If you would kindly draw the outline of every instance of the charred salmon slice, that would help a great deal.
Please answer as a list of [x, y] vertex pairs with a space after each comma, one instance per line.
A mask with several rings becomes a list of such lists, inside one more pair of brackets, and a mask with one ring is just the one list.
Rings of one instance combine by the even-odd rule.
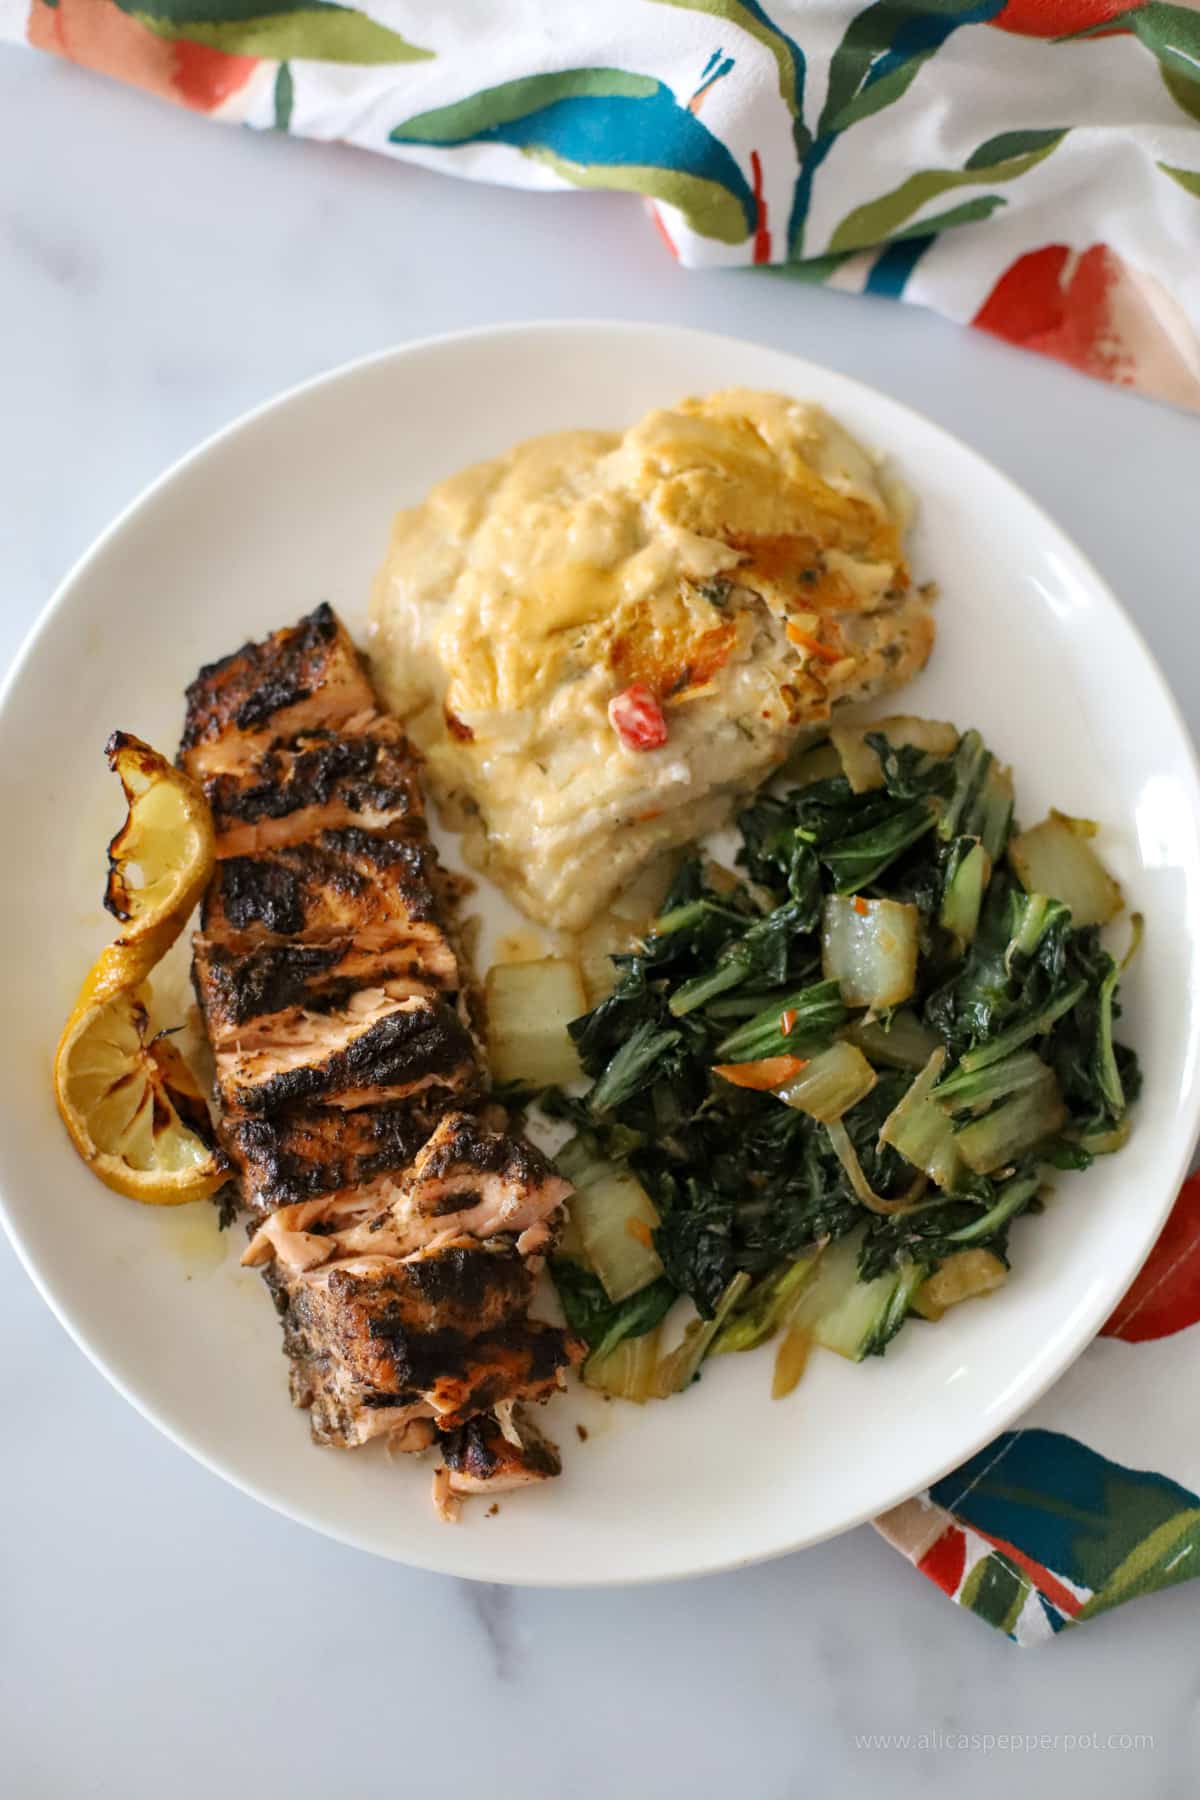
[[314, 842], [280, 847], [252, 856], [230, 856], [218, 862], [202, 907], [201, 928], [206, 937], [244, 950], [255, 944], [299, 940], [307, 944], [346, 942], [363, 952], [388, 952], [412, 943], [445, 944], [439, 917], [439, 889], [445, 885], [433, 847], [423, 838], [347, 829], [323, 831]]
[[[525, 1138], [485, 1129], [470, 1115], [455, 1112], [442, 1120], [406, 1170], [386, 1170], [351, 1185], [277, 1207], [252, 1237], [242, 1261], [256, 1266], [276, 1257], [293, 1269], [305, 1269], [362, 1252], [408, 1259], [451, 1243], [485, 1241], [503, 1235], [515, 1239], [523, 1256], [545, 1249], [570, 1186]], [[360, 1170], [371, 1166], [370, 1158], [362, 1157]]]
[[257, 1115], [314, 1099], [323, 1105], [347, 1108], [403, 1099], [435, 1087], [450, 1093], [475, 1079], [474, 1045], [458, 1014], [443, 1002], [423, 997], [395, 998], [380, 988], [363, 988], [341, 1007], [322, 1013], [296, 1008], [269, 1016], [263, 1031], [248, 1027], [241, 1038], [215, 1050], [218, 1091], [224, 1105]]
[[450, 1333], [463, 1340], [502, 1331], [523, 1318], [533, 1293], [534, 1275], [512, 1246], [454, 1245], [436, 1253], [403, 1260], [365, 1254], [317, 1271], [301, 1272], [291, 1283], [292, 1300], [312, 1328], [319, 1322], [325, 1341], [335, 1341], [362, 1382], [388, 1391], [429, 1387], [444, 1370], [446, 1355], [460, 1364], [465, 1345], [450, 1341]]
[[519, 1236], [525, 1254], [542, 1248], [548, 1242], [557, 1213], [572, 1190], [541, 1153], [524, 1137], [484, 1129], [477, 1117], [458, 1111], [446, 1114], [400, 1180], [390, 1208], [390, 1228], [396, 1240], [414, 1248], [443, 1232], [466, 1233], [481, 1239], [504, 1231]]
[[515, 1441], [505, 1435], [497, 1419], [489, 1414], [480, 1414], [439, 1441], [447, 1477], [446, 1488], [451, 1495], [497, 1494], [556, 1477], [561, 1473], [561, 1459], [555, 1447], [540, 1434], [526, 1413], [518, 1410], [513, 1419]]
[[436, 1125], [436, 1099], [444, 1090], [433, 1088], [399, 1104], [366, 1106], [348, 1112], [316, 1106], [292, 1108], [279, 1115], [248, 1115], [235, 1110], [226, 1114], [221, 1125], [221, 1142], [238, 1172], [245, 1204], [259, 1217], [284, 1208], [370, 1189], [366, 1209], [377, 1213], [387, 1197], [376, 1185], [384, 1177], [401, 1173]]
[[335, 614], [325, 608], [203, 670], [189, 689], [180, 763], [200, 778], [214, 813], [218, 860], [193, 948], [193, 978], [215, 1058], [222, 1138], [257, 1223], [243, 1261], [261, 1269], [281, 1317], [292, 1397], [318, 1442], [351, 1449], [381, 1437], [396, 1450], [446, 1449], [437, 1477], [445, 1496], [506, 1489], [557, 1474], [558, 1456], [513, 1409], [553, 1394], [586, 1349], [568, 1330], [528, 1317], [535, 1282], [570, 1187], [530, 1143], [507, 1130], [504, 1109], [487, 1104], [449, 919], [456, 879], [442, 870], [425, 828], [419, 760], [396, 721], [380, 715], [363, 664]]
[[452, 1430], [475, 1415], [515, 1401], [541, 1402], [563, 1387], [565, 1372], [583, 1360], [587, 1347], [567, 1330], [528, 1317], [502, 1331], [470, 1339], [459, 1370], [449, 1358], [437, 1378], [422, 1393], [434, 1410], [440, 1431]]
[[187, 690], [185, 719], [179, 763], [199, 779], [241, 768], [275, 739], [305, 732], [339, 730], [352, 722], [368, 720], [376, 711], [377, 701], [352, 640], [330, 607], [324, 603], [298, 622], [202, 668]]
[[361, 1184], [276, 1208], [253, 1235], [242, 1262], [255, 1266], [276, 1257], [293, 1269], [307, 1269], [361, 1252], [410, 1259], [424, 1252], [432, 1255], [445, 1245], [484, 1242], [503, 1235], [515, 1240], [522, 1256], [532, 1257], [547, 1247], [569, 1186], [524, 1138], [483, 1132], [465, 1115], [455, 1115], [451, 1130], [460, 1142], [469, 1127], [485, 1164], [468, 1175], [462, 1167], [450, 1186], [439, 1178], [424, 1178], [417, 1172], [426, 1153], [422, 1150], [409, 1171], [383, 1173]]
[[400, 727], [390, 719], [374, 719], [367, 730], [351, 733], [325, 731], [291, 736], [255, 753], [242, 767], [207, 777], [202, 785], [213, 812], [218, 858], [255, 856], [266, 850], [300, 844], [325, 832], [353, 828], [374, 832], [391, 827], [413, 832], [423, 828], [424, 810], [417, 774], [419, 764]]
[[[354, 1446], [384, 1433], [405, 1432], [418, 1420], [432, 1419], [454, 1428], [481, 1406], [543, 1399], [560, 1386], [560, 1372], [579, 1360], [585, 1348], [565, 1330], [523, 1317], [532, 1281], [519, 1255], [476, 1249], [462, 1252], [462, 1261], [445, 1264], [435, 1257], [402, 1264], [388, 1258], [362, 1257], [310, 1274], [293, 1275], [276, 1264], [266, 1273], [284, 1324], [285, 1348], [293, 1361], [293, 1399], [310, 1410], [313, 1435], [319, 1441]], [[443, 1312], [459, 1279], [465, 1281], [464, 1297]], [[433, 1438], [421, 1432], [403, 1447], [420, 1449]]]
[[[356, 1402], [370, 1410], [389, 1403], [421, 1403], [451, 1429], [475, 1412], [516, 1399], [539, 1400], [559, 1387], [559, 1374], [581, 1358], [585, 1348], [566, 1330], [524, 1317], [532, 1282], [515, 1252], [499, 1256], [478, 1248], [466, 1253], [473, 1306], [456, 1305], [449, 1324], [442, 1318], [454, 1266], [440, 1271], [438, 1258], [407, 1264], [368, 1255], [305, 1274], [290, 1274], [275, 1265], [270, 1274], [292, 1348], [310, 1367], [338, 1369], [340, 1405]], [[429, 1290], [443, 1289], [440, 1301], [413, 1281], [410, 1271], [430, 1267]]]
[[199, 936], [194, 941], [193, 980], [213, 1050], [276, 1038], [279, 1015], [298, 1009], [315, 1014], [345, 1008], [365, 984], [393, 998], [455, 991], [458, 981], [457, 961], [448, 943], [399, 947], [387, 953], [363, 953], [346, 944], [309, 945], [301, 943], [263, 944], [241, 953]]

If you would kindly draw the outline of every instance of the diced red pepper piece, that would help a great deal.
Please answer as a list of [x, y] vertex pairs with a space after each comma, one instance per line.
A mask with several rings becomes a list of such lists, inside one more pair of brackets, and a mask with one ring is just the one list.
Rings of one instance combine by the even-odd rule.
[[780, 1055], [749, 1062], [714, 1065], [713, 1072], [735, 1086], [760, 1091], [769, 1091], [783, 1085], [797, 1075], [807, 1064], [808, 1059], [787, 1055]]
[[668, 734], [666, 718], [657, 698], [647, 684], [635, 682], [613, 698], [608, 707], [609, 719], [622, 743], [630, 750], [644, 751], [660, 748], [667, 742]]

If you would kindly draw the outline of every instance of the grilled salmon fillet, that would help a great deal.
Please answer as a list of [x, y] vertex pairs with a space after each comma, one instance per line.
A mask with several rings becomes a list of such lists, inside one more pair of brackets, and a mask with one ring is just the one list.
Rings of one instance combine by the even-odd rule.
[[[451, 886], [426, 835], [418, 759], [396, 722], [383, 716], [351, 639], [327, 606], [203, 670], [190, 688], [179, 761], [202, 781], [214, 814], [218, 859], [193, 944], [193, 980], [214, 1056], [222, 1138], [256, 1224], [243, 1261], [261, 1267], [281, 1315], [295, 1403], [307, 1409], [316, 1441], [351, 1448], [384, 1436], [393, 1447], [421, 1451], [449, 1434], [449, 1460], [465, 1483], [514, 1485], [519, 1470], [510, 1411], [551, 1394], [584, 1348], [568, 1331], [528, 1317], [534, 1283], [569, 1189], [543, 1157], [481, 1106], [485, 1081], [468, 1021], [458, 957], [446, 925]], [[519, 1463], [526, 1481], [557, 1472], [555, 1454], [544, 1447]], [[469, 1441], [462, 1433], [482, 1416], [488, 1420]]]

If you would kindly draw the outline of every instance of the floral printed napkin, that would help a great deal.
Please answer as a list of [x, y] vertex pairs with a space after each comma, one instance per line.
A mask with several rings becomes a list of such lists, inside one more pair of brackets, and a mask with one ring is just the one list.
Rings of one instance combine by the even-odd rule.
[[1191, 408], [1200, 400], [1200, 0], [765, 0], [459, 0], [450, 8], [406, 0], [370, 0], [370, 9], [322, 0], [0, 0], [0, 30], [226, 120], [360, 145], [468, 177], [535, 188], [612, 188], [643, 195], [672, 251], [688, 266], [781, 265], [798, 279], [913, 300], [1108, 380]]
[[[357, 144], [471, 178], [538, 188], [610, 188], [642, 195], [672, 251], [688, 266], [782, 265], [794, 278], [916, 301], [1112, 382], [1200, 409], [1200, 0], [867, 0], [464, 0], [436, 9], [408, 0], [371, 0], [370, 10], [323, 0], [0, 0], [0, 37], [21, 38], [223, 120]], [[1200, 1573], [1200, 1432], [1180, 1430], [1176, 1396], [1190, 1391], [1200, 1337], [1200, 1176], [1187, 1183], [1152, 1258], [1092, 1348], [1022, 1423], [928, 1492], [877, 1521], [881, 1532], [954, 1599], [1027, 1645], [1140, 1594]]]
[[1193, 1428], [1188, 1397], [1200, 1342], [1200, 1174], [1188, 1180], [1148, 1261], [1088, 1352], [1024, 1419], [932, 1489], [875, 1521], [881, 1533], [951, 1597], [1027, 1646], [1128, 1600], [1200, 1575], [1200, 1433]]

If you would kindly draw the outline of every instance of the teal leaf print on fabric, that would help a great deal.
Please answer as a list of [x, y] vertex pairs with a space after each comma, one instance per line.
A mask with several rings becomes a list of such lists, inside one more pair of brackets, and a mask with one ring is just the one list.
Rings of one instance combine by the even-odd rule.
[[285, 61], [281, 63], [277, 72], [274, 93], [274, 129], [284, 132], [289, 131], [294, 100], [294, 86], [289, 64]]
[[430, 60], [434, 53], [416, 46], [363, 13], [327, 0], [116, 0], [123, 10], [161, 37], [171, 40], [186, 40], [225, 52], [284, 60], [292, 58], [366, 65]]
[[501, 142], [548, 166], [572, 185], [636, 191], [679, 209], [695, 232], [726, 243], [741, 243], [756, 226], [755, 196], [730, 151], [693, 113], [680, 106], [664, 82], [625, 71], [599, 68], [562, 71], [501, 84], [410, 119], [390, 132], [390, 141], [451, 147], [467, 143]]
[[653, 0], [656, 4], [672, 6], [713, 16], [739, 26], [771, 53], [777, 65], [780, 95], [792, 118], [793, 139], [798, 157], [803, 157], [811, 143], [811, 136], [803, 117], [806, 59], [800, 46], [772, 20], [757, 0]]
[[[903, 235], [902, 226], [930, 200], [959, 186], [1014, 180], [1046, 158], [1067, 134], [1063, 129], [1049, 131], [1004, 133], [984, 143], [970, 156], [962, 170], [926, 170], [915, 173], [890, 192], [851, 210], [833, 232], [827, 248], [833, 252], [868, 248]], [[1004, 204], [1002, 196], [985, 196], [981, 202], [972, 202], [937, 217], [921, 220], [909, 229], [924, 233], [953, 224], [973, 222]]]
[[738, 26], [766, 48], [774, 58], [778, 70], [780, 95], [792, 115], [802, 112], [805, 59], [799, 45], [773, 21], [756, 0], [652, 0], [655, 4], [671, 6], [716, 17]]
[[1065, 1433], [1030, 1428], [1007, 1432], [930, 1490], [931, 1498], [963, 1524], [1020, 1556], [1023, 1569], [1048, 1588], [1068, 1583], [1078, 1598], [1071, 1615], [1081, 1621], [1133, 1597], [1200, 1575], [1200, 1495], [1158, 1473], [1118, 1464]]

